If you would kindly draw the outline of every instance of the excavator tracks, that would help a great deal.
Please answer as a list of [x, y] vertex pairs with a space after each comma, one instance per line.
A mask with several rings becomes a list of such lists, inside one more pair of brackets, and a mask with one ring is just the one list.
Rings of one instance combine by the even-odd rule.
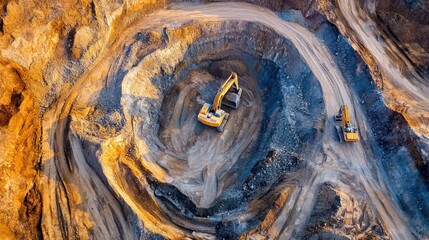
[[223, 121], [220, 126], [216, 128], [219, 132], [223, 132], [227, 122], [228, 122], [228, 121], [230, 114], [228, 113], [227, 112]]

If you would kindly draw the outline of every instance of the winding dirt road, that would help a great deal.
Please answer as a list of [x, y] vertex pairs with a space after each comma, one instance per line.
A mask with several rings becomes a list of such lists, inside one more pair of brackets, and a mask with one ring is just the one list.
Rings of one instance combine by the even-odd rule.
[[[355, 1], [343, 0], [337, 0], [338, 4], [342, 13], [350, 26], [359, 39], [359, 42], [363, 44], [366, 49], [371, 53], [384, 73], [387, 74], [387, 78], [391, 80], [394, 85], [395, 89], [403, 89], [410, 99], [415, 99], [418, 106], [423, 108], [427, 111], [429, 111], [429, 99], [427, 98], [428, 88], [424, 83], [427, 82], [415, 69], [414, 65], [410, 61], [398, 47], [398, 46], [387, 38], [384, 41], [377, 36], [381, 34], [377, 32], [377, 24], [371, 20], [366, 11], [362, 9], [359, 3]], [[406, 66], [405, 72], [399, 67]], [[404, 76], [406, 72], [409, 76], [408, 77]]]
[[[114, 62], [116, 54], [120, 55], [122, 47], [128, 43], [136, 33], [159, 27], [166, 27], [182, 25], [193, 20], [202, 21], [214, 21], [229, 20], [254, 22], [266, 26], [292, 42], [321, 84], [328, 118], [325, 129], [332, 129], [334, 122], [332, 118], [342, 104], [348, 104], [353, 116], [363, 116], [359, 104], [354, 104], [354, 98], [331, 54], [315, 35], [298, 24], [282, 21], [274, 12], [254, 5], [242, 3], [215, 3], [202, 5], [175, 5], [170, 8], [158, 11], [144, 18], [135, 21], [124, 29], [119, 29], [112, 33], [110, 44], [106, 46], [89, 71], [85, 73], [73, 87], [64, 91], [57, 103], [44, 117], [43, 128], [44, 142], [43, 147], [45, 183], [43, 198], [43, 232], [49, 238], [58, 238], [59, 235], [68, 236], [73, 233], [64, 233], [65, 227], [54, 223], [63, 218], [63, 224], [77, 225], [82, 217], [76, 214], [76, 209], [82, 209], [82, 215], [89, 213], [92, 219], [97, 221], [95, 236], [116, 236], [126, 233], [127, 226], [125, 216], [114, 195], [102, 182], [97, 175], [87, 170], [85, 165], [88, 160], [79, 148], [79, 140], [67, 135], [67, 126], [71, 112], [83, 109], [92, 104], [93, 98], [90, 93], [103, 89], [104, 80]], [[323, 161], [323, 153], [318, 153], [315, 161], [310, 163], [314, 168], [313, 176], [303, 184], [302, 188], [297, 188], [285, 206], [294, 206], [294, 211], [287, 212], [283, 218], [290, 224], [280, 232], [279, 238], [284, 239], [292, 237], [293, 230], [303, 226], [311, 213], [311, 207], [314, 203], [318, 187], [321, 183], [328, 181], [344, 185], [338, 177], [339, 173], [345, 173], [356, 178], [363, 186], [379, 216], [385, 225], [389, 235], [394, 239], [412, 239], [416, 236], [411, 227], [407, 225], [407, 219], [401, 211], [396, 199], [384, 182], [382, 170], [374, 169], [373, 155], [365, 140], [372, 137], [370, 132], [361, 132], [363, 141], [352, 144], [338, 144], [332, 131], [326, 130], [322, 140], [327, 160]], [[147, 219], [147, 215], [120, 185], [113, 174], [106, 174], [107, 180], [111, 187], [139, 217]], [[158, 227], [160, 235], [171, 230], [173, 236], [184, 234], [179, 230], [173, 230], [167, 226], [169, 222], [161, 220]], [[99, 205], [100, 199], [106, 199], [102, 214], [93, 208]], [[80, 206], [58, 206], [60, 197], [63, 203], [79, 203]], [[202, 205], [209, 206], [214, 196], [202, 200]], [[71, 142], [71, 152], [63, 147], [66, 140]], [[364, 116], [352, 120], [359, 123], [365, 122]], [[85, 196], [85, 199], [69, 199], [73, 196]], [[371, 45], [372, 38], [364, 38]], [[75, 185], [76, 189], [72, 190], [67, 187]], [[419, 94], [426, 104], [428, 100]], [[103, 186], [94, 190], [94, 186]], [[74, 195], [73, 190], [80, 193]], [[213, 185], [217, 179], [212, 179]], [[415, 89], [410, 86], [409, 91]], [[70, 209], [74, 209], [72, 214]]]
[[[336, 0], [337, 3], [346, 25], [351, 28], [350, 32], [354, 34], [351, 44], [359, 43], [368, 51], [383, 75], [389, 81], [383, 81], [383, 90], [393, 92], [384, 96], [390, 100], [386, 102], [393, 102], [391, 108], [411, 117], [410, 124], [418, 118], [418, 124], [412, 126], [418, 135], [428, 136], [429, 122], [429, 100], [428, 96], [429, 88], [427, 85], [428, 79], [421, 75], [416, 69], [414, 65], [397, 43], [380, 31], [378, 26], [372, 19], [370, 14], [375, 14], [375, 3], [366, 2], [363, 6], [359, 1], [341, 0]], [[336, 24], [340, 28], [344, 28], [344, 23]]]

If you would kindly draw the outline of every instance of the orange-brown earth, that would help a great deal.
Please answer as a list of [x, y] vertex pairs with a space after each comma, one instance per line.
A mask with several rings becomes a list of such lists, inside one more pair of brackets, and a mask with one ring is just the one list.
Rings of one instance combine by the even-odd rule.
[[[10, 0], [0, 2], [0, 199], [0, 238], [5, 239], [117, 239], [217, 239], [310, 239], [325, 238], [424, 239], [429, 237], [428, 144], [428, 42], [424, 36], [428, 29], [428, 5], [423, 1], [278, 1], [256, 1], [212, 3], [208, 1], [29, 1]], [[237, 110], [226, 108], [231, 117], [223, 134], [198, 123], [196, 115], [202, 103], [213, 99], [216, 89], [232, 70], [237, 72], [244, 91], [241, 106]], [[339, 143], [333, 128], [333, 117], [341, 104], [348, 104], [362, 140], [354, 144]]]

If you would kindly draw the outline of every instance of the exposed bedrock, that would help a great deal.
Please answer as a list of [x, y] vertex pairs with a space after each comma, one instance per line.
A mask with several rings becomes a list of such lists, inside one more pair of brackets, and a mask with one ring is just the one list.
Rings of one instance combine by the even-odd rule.
[[427, 76], [429, 76], [429, 42], [426, 37], [429, 33], [429, 2], [422, 0], [404, 0], [382, 1], [373, 2], [366, 0], [364, 4], [368, 5], [373, 4], [375, 12], [372, 12], [371, 16], [375, 22], [379, 22], [383, 29], [392, 41], [397, 42], [406, 54], [412, 61], [415, 65], [420, 70]]
[[[428, 30], [427, 21], [428, 7], [425, 1], [355, 1], [350, 4], [342, 0], [324, 0], [319, 2], [319, 8], [333, 24], [337, 26], [342, 35], [346, 37], [351, 45], [362, 57], [371, 70], [371, 74], [378, 86], [382, 90], [386, 105], [391, 109], [402, 114], [413, 129], [421, 138], [422, 144], [427, 146], [429, 133], [429, 105], [426, 97], [429, 87], [428, 76], [428, 63], [429, 57], [426, 38], [421, 38]], [[429, 160], [424, 151], [420, 153], [425, 156], [426, 165]], [[408, 34], [411, 32], [420, 32], [417, 34]]]
[[382, 225], [365, 199], [358, 196], [363, 196], [355, 187], [352, 194], [347, 186], [337, 186], [329, 182], [325, 182], [321, 186], [317, 194], [316, 201], [302, 238], [307, 239], [351, 239], [355, 238], [362, 239], [389, 239], [383, 229]]
[[[400, 29], [392, 22], [398, 21], [413, 29], [424, 25], [425, 12], [410, 24], [411, 15], [390, 4], [365, 1], [339, 6], [340, 1], [277, 1], [251, 0], [232, 3], [200, 4], [212, 1], [130, 1], [91, 1], [30, 3], [24, 8], [19, 0], [0, 3], [0, 80], [0, 194], [3, 204], [0, 208], [0, 237], [62, 239], [262, 239], [329, 238], [423, 239], [428, 236], [428, 158], [426, 97], [422, 93], [427, 79], [425, 38], [400, 37], [409, 31]], [[231, 114], [223, 133], [197, 122], [196, 116], [204, 102], [212, 102], [219, 87], [232, 71], [237, 72], [243, 93], [239, 109], [221, 107]], [[361, 139], [358, 143], [339, 143], [332, 116], [343, 102], [350, 105], [353, 122], [358, 125]], [[360, 35], [357, 26], [367, 27], [370, 39], [381, 39], [373, 42]], [[407, 1], [406, 5], [417, 12], [419, 1]], [[339, 30], [315, 10], [318, 5]], [[368, 67], [383, 96], [372, 81]], [[395, 13], [382, 15], [385, 8]], [[367, 67], [349, 45], [361, 55]], [[386, 28], [375, 28], [382, 21]], [[388, 47], [376, 44], [385, 41]]]
[[40, 218], [41, 202], [39, 190], [36, 186], [38, 182], [37, 169], [41, 169], [39, 164], [40, 158], [38, 149], [41, 133], [41, 122], [38, 117], [39, 111], [38, 105], [34, 98], [33, 94], [28, 89], [22, 78], [24, 74], [22, 70], [18, 65], [2, 59], [0, 59], [0, 163], [0, 171], [2, 176], [0, 178], [0, 197], [2, 201], [0, 208], [0, 214], [1, 218], [0, 227], [0, 235], [5, 236], [10, 236], [16, 238], [24, 238], [40, 234]]

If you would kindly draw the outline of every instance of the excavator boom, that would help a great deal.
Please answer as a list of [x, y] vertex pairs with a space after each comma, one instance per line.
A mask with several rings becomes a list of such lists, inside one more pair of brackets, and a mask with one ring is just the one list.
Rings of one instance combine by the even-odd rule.
[[[238, 94], [238, 92], [239, 92], [241, 96], [241, 90], [239, 87], [238, 82], [238, 78], [237, 74], [233, 72], [230, 76], [222, 85], [218, 91], [215, 97], [213, 104], [212, 111], [216, 112], [216, 110], [220, 109], [221, 104], [223, 104], [229, 106], [229, 105], [224, 103], [223, 100], [225, 96], [227, 99], [227, 93], [233, 86], [234, 92], [233, 94]], [[230, 107], [237, 108], [238, 106], [239, 97], [236, 101], [236, 103], [232, 106]]]

